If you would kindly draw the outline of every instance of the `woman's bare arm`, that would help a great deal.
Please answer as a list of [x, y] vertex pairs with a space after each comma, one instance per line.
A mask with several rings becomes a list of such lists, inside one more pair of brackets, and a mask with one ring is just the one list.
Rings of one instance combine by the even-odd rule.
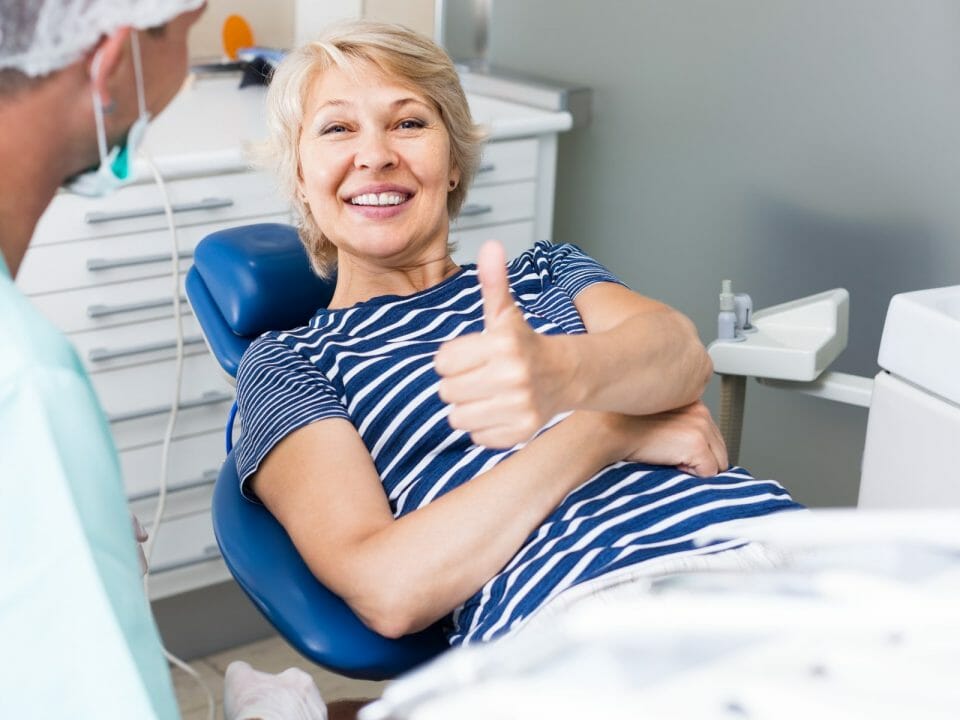
[[610, 413], [576, 412], [490, 470], [417, 510], [395, 521], [371, 457], [353, 425], [339, 418], [316, 422], [290, 434], [269, 453], [254, 479], [254, 490], [287, 531], [313, 573], [352, 607], [365, 623], [385, 636], [400, 636], [427, 626], [463, 602], [508, 563], [527, 537], [570, 492], [603, 467], [628, 455], [633, 446], [620, 418]]

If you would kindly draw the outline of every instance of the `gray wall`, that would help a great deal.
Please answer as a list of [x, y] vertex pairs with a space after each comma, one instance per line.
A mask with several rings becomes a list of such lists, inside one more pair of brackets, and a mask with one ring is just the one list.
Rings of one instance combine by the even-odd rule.
[[[737, 290], [751, 293], [758, 308], [841, 285], [851, 292], [851, 342], [834, 369], [872, 376], [887, 301], [895, 292], [960, 282], [960, 162], [960, 3], [937, 0], [671, 0], [559, 2], [552, 0], [509, 0], [495, 3], [489, 53], [494, 64], [595, 88], [594, 123], [561, 139], [554, 238], [581, 244], [637, 290], [670, 303], [694, 318], [705, 341], [713, 339], [720, 278], [731, 277]], [[813, 505], [855, 504], [867, 412], [752, 384], [748, 386], [742, 462], [758, 474], [782, 479], [800, 500]], [[716, 409], [716, 382], [707, 399]]]

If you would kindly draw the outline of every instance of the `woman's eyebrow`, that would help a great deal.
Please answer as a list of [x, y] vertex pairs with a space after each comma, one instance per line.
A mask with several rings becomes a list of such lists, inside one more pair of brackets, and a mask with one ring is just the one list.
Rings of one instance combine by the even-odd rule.
[[347, 100], [334, 98], [326, 101], [318, 107], [315, 110], [314, 114], [318, 113], [328, 107], [342, 107], [347, 106], [353, 104]]
[[406, 97], [393, 101], [392, 106], [397, 109], [409, 104], [416, 104], [426, 108], [430, 107], [427, 103], [420, 99], [413, 97]]

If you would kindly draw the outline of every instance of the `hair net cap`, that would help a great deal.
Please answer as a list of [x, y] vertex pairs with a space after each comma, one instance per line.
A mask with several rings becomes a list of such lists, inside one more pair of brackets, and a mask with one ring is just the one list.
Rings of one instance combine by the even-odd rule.
[[44, 75], [67, 66], [79, 59], [104, 35], [126, 26], [142, 29], [160, 26], [179, 14], [199, 7], [205, 0], [0, 0], [0, 68], [14, 68], [32, 77]]

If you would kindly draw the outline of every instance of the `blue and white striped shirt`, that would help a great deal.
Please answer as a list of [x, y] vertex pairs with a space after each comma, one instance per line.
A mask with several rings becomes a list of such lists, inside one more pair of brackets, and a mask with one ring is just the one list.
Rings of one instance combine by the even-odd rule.
[[[439, 284], [411, 296], [380, 296], [348, 308], [318, 311], [307, 326], [288, 331], [267, 333], [250, 346], [238, 369], [237, 395], [244, 428], [236, 454], [241, 483], [246, 483], [268, 453], [286, 435], [310, 423], [334, 416], [354, 423], [374, 461], [396, 518], [413, 511], [486, 471], [518, 449], [496, 450], [472, 444], [468, 434], [451, 428], [447, 421], [448, 406], [440, 399], [433, 358], [443, 341], [483, 329], [482, 300], [475, 266], [468, 266]], [[799, 507], [777, 482], [756, 480], [737, 467], [710, 479], [698, 479], [671, 468], [623, 462], [607, 467], [572, 492], [530, 536], [508, 564], [453, 613], [449, 639], [452, 644], [490, 640], [516, 627], [547, 601], [574, 585], [671, 555], [707, 554], [732, 545], [695, 546], [690, 536], [707, 525]], [[535, 332], [550, 334], [586, 332], [572, 299], [583, 289], [596, 282], [619, 282], [607, 270], [573, 246], [541, 242], [508, 264], [508, 277], [514, 297]]]

